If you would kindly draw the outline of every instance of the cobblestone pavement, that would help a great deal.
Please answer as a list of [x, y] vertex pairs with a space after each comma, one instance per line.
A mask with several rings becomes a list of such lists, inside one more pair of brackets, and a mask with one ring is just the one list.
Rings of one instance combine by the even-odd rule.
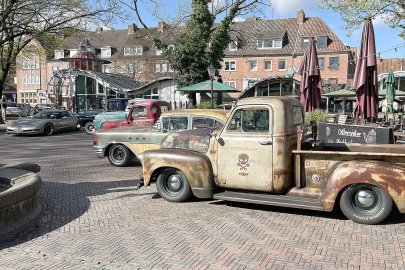
[[43, 208], [39, 216], [16, 231], [0, 236], [0, 269], [188, 269], [405, 269], [405, 217], [395, 212], [383, 225], [369, 226], [356, 224], [344, 218], [339, 212], [327, 213], [250, 205], [196, 199], [180, 204], [166, 202], [157, 195], [155, 186], [134, 190], [134, 179], [142, 172], [139, 165], [123, 168], [111, 167], [106, 159], [98, 159], [92, 151], [92, 138], [82, 132], [65, 133], [49, 137], [20, 137], [8, 136], [0, 131], [0, 163], [21, 162], [37, 162], [42, 168], [43, 188], [39, 197]]

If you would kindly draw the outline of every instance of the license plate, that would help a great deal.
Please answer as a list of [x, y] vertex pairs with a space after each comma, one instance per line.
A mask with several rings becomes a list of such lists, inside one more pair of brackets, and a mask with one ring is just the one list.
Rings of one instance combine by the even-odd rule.
[[17, 133], [22, 133], [23, 131], [23, 129], [21, 128], [16, 128], [15, 131]]

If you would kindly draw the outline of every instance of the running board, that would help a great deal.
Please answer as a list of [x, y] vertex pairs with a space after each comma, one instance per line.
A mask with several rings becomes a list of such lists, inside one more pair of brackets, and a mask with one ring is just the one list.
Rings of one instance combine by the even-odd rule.
[[317, 199], [298, 197], [283, 195], [266, 194], [260, 193], [244, 192], [226, 191], [220, 193], [214, 194], [213, 198], [220, 200], [238, 202], [242, 202], [256, 204], [276, 206], [295, 208], [322, 211], [327, 211], [322, 206], [321, 202]]

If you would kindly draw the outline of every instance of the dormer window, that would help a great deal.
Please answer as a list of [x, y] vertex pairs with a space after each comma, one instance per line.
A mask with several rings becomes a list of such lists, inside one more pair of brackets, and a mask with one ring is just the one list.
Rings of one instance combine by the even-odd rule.
[[238, 48], [237, 43], [236, 41], [231, 41], [228, 45], [228, 50], [231, 51], [237, 51]]
[[266, 39], [261, 39], [257, 40], [257, 45], [259, 49], [267, 49], [272, 47], [272, 40]]
[[105, 48], [101, 48], [101, 56], [102, 58], [106, 58], [111, 57], [111, 47], [103, 47]]
[[328, 37], [326, 36], [319, 36], [317, 39], [317, 48], [326, 48], [328, 44]]
[[258, 39], [257, 41], [257, 45], [259, 49], [263, 49], [278, 48], [282, 48], [283, 42], [282, 38], [278, 38], [274, 39]]
[[139, 55], [143, 55], [143, 46], [139, 45], [132, 47], [124, 47], [124, 55], [127, 56]]
[[301, 41], [302, 45], [301, 43], [302, 49], [306, 49], [308, 47], [309, 41], [310, 39], [308, 37], [304, 37], [303, 39], [302, 37], [302, 43]]
[[63, 59], [64, 57], [64, 50], [55, 50], [55, 59]]

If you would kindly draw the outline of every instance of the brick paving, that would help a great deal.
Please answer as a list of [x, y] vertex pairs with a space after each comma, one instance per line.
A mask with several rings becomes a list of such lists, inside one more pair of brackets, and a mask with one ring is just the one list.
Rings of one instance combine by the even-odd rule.
[[196, 199], [180, 204], [166, 202], [157, 195], [155, 186], [134, 190], [134, 178], [141, 173], [140, 165], [123, 168], [111, 167], [106, 159], [98, 159], [92, 151], [92, 137], [80, 132], [60, 134], [50, 137], [20, 137], [9, 136], [0, 131], [0, 163], [35, 162], [42, 166], [43, 189], [40, 194], [42, 210], [38, 217], [17, 230], [0, 236], [0, 269], [200, 269], [405, 269], [405, 216], [395, 213], [382, 225], [371, 226], [356, 224], [346, 219], [339, 212], [327, 213], [205, 200]]

